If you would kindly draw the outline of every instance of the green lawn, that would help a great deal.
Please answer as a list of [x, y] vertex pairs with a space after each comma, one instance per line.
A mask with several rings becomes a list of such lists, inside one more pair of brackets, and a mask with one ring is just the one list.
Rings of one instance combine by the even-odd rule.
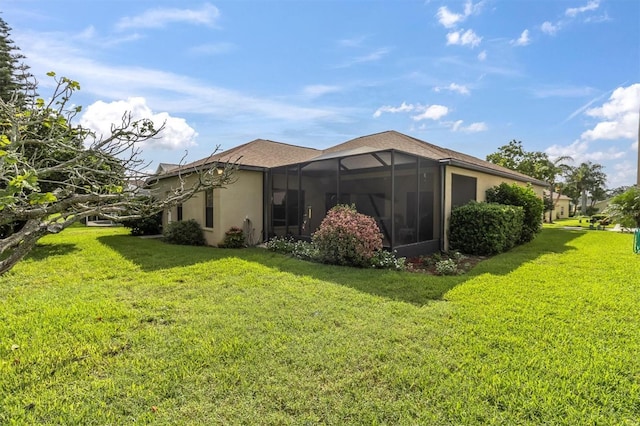
[[165, 245], [159, 241], [126, 236], [123, 229], [74, 228], [46, 238], [29, 258], [0, 279], [0, 424], [335, 424], [443, 425], [495, 424], [640, 425], [640, 256], [633, 254], [631, 234], [546, 229], [534, 242], [481, 263], [466, 276], [442, 277], [387, 271], [362, 270], [311, 264], [258, 249], [230, 250]]

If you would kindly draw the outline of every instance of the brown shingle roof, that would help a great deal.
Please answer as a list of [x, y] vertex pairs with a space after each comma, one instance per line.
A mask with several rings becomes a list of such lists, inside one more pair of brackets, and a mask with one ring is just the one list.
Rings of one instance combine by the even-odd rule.
[[545, 183], [514, 171], [463, 153], [440, 147], [395, 131], [386, 131], [380, 133], [359, 137], [321, 151], [320, 150], [261, 139], [252, 141], [160, 174], [159, 178], [171, 176], [179, 172], [191, 170], [211, 164], [231, 162], [246, 167], [269, 168], [310, 161], [316, 159], [342, 155], [349, 155], [365, 151], [394, 149], [434, 160], [446, 162], [457, 166], [475, 169], [541, 185]]
[[505, 176], [510, 176], [516, 179], [530, 182], [542, 185], [546, 185], [545, 183], [520, 173], [475, 157], [445, 148], [440, 147], [407, 135], [394, 131], [386, 131], [380, 133], [359, 137], [329, 148], [323, 151], [325, 153], [336, 153], [342, 151], [348, 151], [363, 147], [370, 147], [380, 149], [394, 149], [427, 158], [440, 161], [449, 161], [454, 164], [463, 167], [477, 168]]
[[215, 154], [209, 157], [201, 159], [185, 165], [177, 169], [172, 169], [168, 174], [174, 174], [179, 171], [190, 170], [211, 164], [224, 163], [235, 163], [241, 166], [263, 168], [269, 168], [289, 164], [293, 164], [306, 161], [321, 154], [319, 150], [262, 139], [255, 140]]

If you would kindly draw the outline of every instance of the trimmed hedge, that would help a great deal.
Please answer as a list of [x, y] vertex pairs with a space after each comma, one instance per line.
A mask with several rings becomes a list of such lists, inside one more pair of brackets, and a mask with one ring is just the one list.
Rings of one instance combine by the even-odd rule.
[[469, 254], [480, 255], [491, 255], [507, 251], [519, 243], [523, 226], [524, 211], [522, 207], [489, 203], [482, 203], [472, 202], [452, 210], [449, 229], [449, 248]]
[[162, 211], [154, 215], [135, 219], [125, 220], [120, 222], [123, 226], [130, 229], [130, 235], [136, 236], [157, 235], [162, 233]]
[[525, 243], [534, 239], [537, 233], [541, 231], [542, 227], [542, 217], [544, 210], [544, 203], [542, 199], [538, 197], [530, 186], [522, 186], [514, 183], [510, 185], [505, 182], [486, 191], [486, 201], [489, 203], [497, 203], [506, 205], [519, 206], [523, 208], [524, 214], [522, 229], [518, 243]]
[[163, 236], [163, 241], [171, 244], [188, 245], [201, 246], [206, 244], [206, 242], [203, 231], [199, 223], [192, 219], [190, 220], [173, 222], [168, 225], [164, 231]]

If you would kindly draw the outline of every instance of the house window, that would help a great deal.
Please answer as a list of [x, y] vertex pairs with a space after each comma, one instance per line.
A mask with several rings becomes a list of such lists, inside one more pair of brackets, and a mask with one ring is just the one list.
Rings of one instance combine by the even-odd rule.
[[177, 205], [177, 221], [182, 221], [183, 219], [183, 206], [181, 203]]
[[452, 174], [452, 185], [451, 194], [452, 202], [452, 208], [458, 207], [468, 203], [470, 201], [476, 201], [477, 187], [477, 178], [454, 174]]
[[213, 190], [205, 191], [205, 228], [213, 228]]

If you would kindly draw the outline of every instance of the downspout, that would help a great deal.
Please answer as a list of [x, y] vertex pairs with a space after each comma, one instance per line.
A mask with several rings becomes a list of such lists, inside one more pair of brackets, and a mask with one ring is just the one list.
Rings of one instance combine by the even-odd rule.
[[262, 219], [263, 223], [262, 238], [262, 242], [267, 241], [270, 229], [269, 222], [270, 224], [270, 201], [269, 203], [270, 197], [267, 196], [269, 190], [271, 178], [271, 169], [266, 169], [263, 173], [263, 191], [262, 196], [263, 212]]
[[446, 164], [441, 162], [440, 169], [440, 185], [441, 189], [440, 212], [440, 250], [444, 252], [445, 246], [445, 226], [446, 222], [445, 213], [446, 191]]

